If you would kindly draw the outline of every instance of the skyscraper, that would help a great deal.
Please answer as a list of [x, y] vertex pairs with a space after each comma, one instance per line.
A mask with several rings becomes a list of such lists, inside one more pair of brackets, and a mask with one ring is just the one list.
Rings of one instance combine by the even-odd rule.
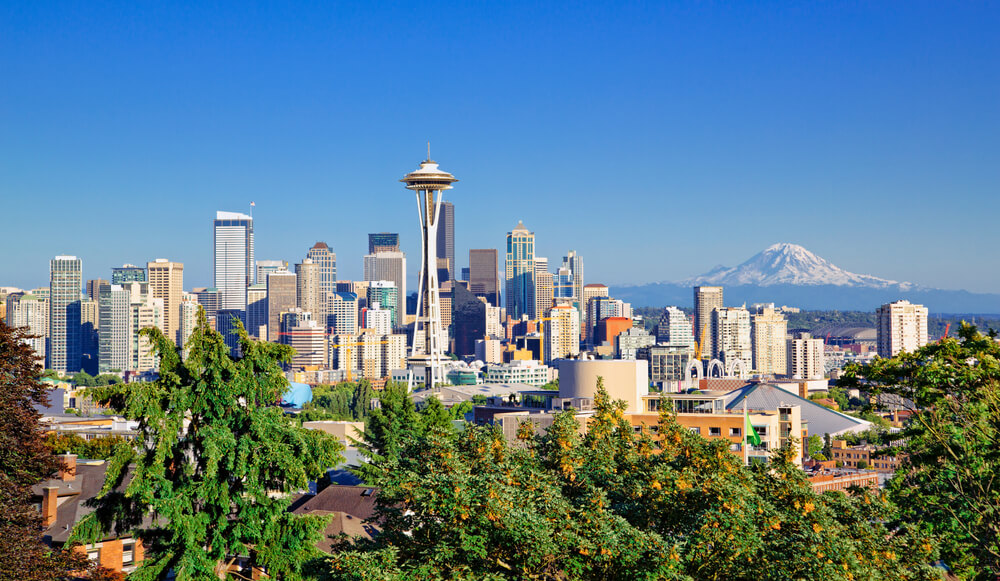
[[311, 319], [325, 326], [325, 297], [320, 288], [321, 266], [309, 258], [305, 258], [302, 263], [295, 264], [296, 284], [296, 303], [298, 307], [313, 314]]
[[[538, 318], [543, 318], [548, 316], [548, 311], [553, 307], [554, 289], [554, 278], [553, 274], [545, 270], [536, 270], [535, 275], [535, 293], [536, 303], [535, 312]], [[577, 327], [580, 325], [578, 321]]]
[[82, 353], [80, 308], [82, 285], [82, 263], [76, 256], [56, 256], [50, 263], [49, 309], [49, 346], [47, 367], [54, 370], [73, 373], [80, 370]]
[[901, 300], [885, 304], [876, 310], [877, 320], [877, 347], [879, 356], [886, 358], [893, 357], [902, 352], [913, 352], [927, 343], [927, 327], [928, 309], [922, 305], [912, 304], [906, 300]]
[[821, 379], [825, 376], [824, 353], [824, 340], [820, 338], [814, 338], [808, 333], [796, 333], [793, 338], [786, 340], [787, 377], [797, 379]]
[[368, 235], [369, 243], [369, 254], [374, 254], [378, 252], [396, 252], [400, 251], [399, 240], [399, 233], [392, 233], [383, 232], [381, 233], [371, 233]]
[[131, 299], [129, 291], [121, 285], [106, 283], [99, 288], [99, 318], [100, 322], [98, 356], [98, 373], [108, 373], [114, 371], [125, 371], [130, 369], [131, 317], [130, 305]]
[[336, 255], [325, 242], [318, 242], [307, 252], [307, 257], [319, 266], [319, 286], [321, 294], [328, 292], [336, 292], [337, 271], [336, 262]]
[[694, 342], [693, 326], [691, 320], [685, 313], [675, 306], [669, 306], [665, 308], [658, 322], [656, 339], [658, 343], [693, 348]]
[[256, 283], [266, 285], [267, 275], [273, 272], [288, 270], [288, 262], [281, 260], [256, 260]]
[[439, 270], [443, 267], [447, 270], [447, 278], [441, 280], [455, 280], [455, 274], [454, 213], [454, 206], [452, 202], [442, 201], [440, 205], [440, 223], [437, 232], [437, 258], [443, 261]]
[[771, 305], [758, 307], [752, 317], [752, 340], [754, 369], [758, 374], [779, 375], [786, 373], [787, 369], [787, 349], [786, 345], [787, 321], [782, 313], [778, 311]]
[[22, 327], [27, 327], [29, 333], [35, 337], [24, 340], [33, 350], [40, 363], [44, 363], [46, 356], [46, 342], [49, 331], [48, 320], [49, 315], [47, 299], [29, 293], [19, 292], [6, 295], [6, 322], [8, 326], [13, 328]]
[[556, 359], [578, 356], [580, 351], [579, 344], [580, 339], [579, 318], [574, 307], [566, 305], [558, 305], [551, 308], [548, 321], [544, 321], [544, 362], [548, 363]]
[[257, 283], [250, 286], [247, 291], [248, 303], [246, 318], [246, 330], [252, 338], [266, 340], [266, 330], [268, 322], [267, 295], [267, 287], [266, 283]]
[[220, 309], [237, 309], [245, 312], [247, 305], [247, 287], [254, 282], [254, 240], [253, 221], [251, 217], [241, 213], [218, 211], [214, 223], [214, 275], [215, 287], [219, 290], [221, 297]]
[[505, 279], [506, 289], [506, 305], [507, 315], [516, 320], [526, 315], [530, 318], [536, 318], [535, 289], [534, 234], [524, 227], [523, 222], [519, 221], [517, 226], [507, 234], [506, 243]]
[[159, 298], [163, 300], [164, 316], [164, 334], [172, 341], [179, 345], [180, 311], [180, 305], [183, 293], [183, 263], [173, 262], [161, 258], [147, 264], [149, 288], [153, 298]]
[[711, 331], [712, 323], [712, 313], [714, 309], [723, 307], [723, 286], [697, 286], [693, 288], [694, 296], [694, 331], [696, 339], [701, 348], [702, 359], [706, 359], [713, 356], [716, 351], [716, 347], [713, 341], [713, 335]]
[[[389, 281], [395, 284], [397, 289], [396, 316], [396, 325], [401, 327], [406, 325], [406, 310], [405, 306], [406, 288], [406, 257], [403, 252], [395, 251], [378, 251], [364, 257], [364, 281]], [[383, 305], [383, 308], [388, 308], [388, 305]]]
[[297, 278], [295, 274], [287, 271], [271, 272], [267, 278], [267, 307], [268, 311], [267, 328], [268, 342], [279, 342], [281, 337], [281, 314], [296, 308], [297, 300]]
[[121, 267], [116, 267], [112, 268], [112, 279], [110, 283], [120, 285], [135, 282], [146, 282], [147, 278], [145, 268], [130, 264], [126, 264]]
[[751, 332], [751, 321], [749, 311], [741, 307], [721, 308], [713, 309], [710, 328], [712, 335], [713, 357], [722, 361], [728, 365], [736, 359], [742, 360], [746, 370], [751, 370], [753, 365], [753, 354]]
[[99, 301], [99, 292], [101, 285], [109, 283], [109, 281], [101, 279], [89, 279], [86, 284], [86, 295], [88, 299], [95, 301]]
[[376, 280], [369, 283], [367, 291], [367, 308], [373, 309], [377, 303], [379, 309], [390, 311], [390, 319], [393, 329], [404, 326], [400, 323], [400, 313], [397, 309], [399, 304], [399, 290], [394, 282], [385, 280]]
[[358, 325], [358, 297], [354, 292], [341, 291], [327, 294], [327, 325], [332, 335], [352, 335], [357, 333]]
[[500, 288], [498, 264], [498, 253], [496, 249], [470, 249], [469, 254], [469, 289], [477, 296], [483, 296], [492, 306], [500, 307]]
[[572, 279], [573, 289], [573, 294], [568, 296], [574, 296], [581, 322], [581, 326], [585, 322], [587, 307], [584, 296], [584, 262], [582, 257], [577, 254], [575, 250], [570, 250], [563, 258], [563, 262], [562, 267], [568, 269]]

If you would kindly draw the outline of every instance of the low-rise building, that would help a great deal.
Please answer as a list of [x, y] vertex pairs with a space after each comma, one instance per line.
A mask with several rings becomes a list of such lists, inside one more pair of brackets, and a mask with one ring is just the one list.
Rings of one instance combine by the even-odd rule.
[[540, 386], [550, 382], [553, 369], [534, 360], [514, 360], [509, 363], [486, 365], [485, 383], [512, 384], [524, 384], [534, 386]]
[[906, 459], [906, 454], [878, 456], [880, 448], [866, 444], [850, 446], [845, 440], [832, 440], [831, 444], [832, 460], [842, 462], [845, 468], [869, 469], [881, 472], [895, 472]]

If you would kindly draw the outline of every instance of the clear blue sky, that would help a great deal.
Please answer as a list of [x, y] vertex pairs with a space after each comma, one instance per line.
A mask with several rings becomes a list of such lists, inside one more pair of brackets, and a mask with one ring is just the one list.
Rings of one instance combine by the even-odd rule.
[[848, 270], [946, 288], [1000, 293], [1000, 253], [995, 248], [1000, 182], [1000, 6], [990, 2], [804, 3], [516, 3], [490, 2], [387, 4], [316, 2], [191, 2], [187, 4], [11, 1], [0, 3], [0, 285], [47, 285], [49, 257], [74, 253], [83, 259], [85, 278], [109, 277], [111, 266], [163, 257], [185, 262], [185, 287], [211, 285], [211, 221], [216, 210], [242, 211], [256, 201], [257, 258], [299, 261], [318, 239], [337, 251], [341, 278], [359, 278], [370, 231], [400, 231], [414, 276], [419, 257], [415, 201], [397, 180], [418, 165], [430, 139], [434, 158], [461, 180], [446, 197], [456, 203], [458, 266], [466, 266], [468, 248], [502, 247], [505, 235], [520, 219], [536, 233], [538, 252], [555, 264], [568, 248], [584, 255], [588, 282], [622, 283], [682, 279], [720, 264], [735, 265], [774, 242], [797, 242]]

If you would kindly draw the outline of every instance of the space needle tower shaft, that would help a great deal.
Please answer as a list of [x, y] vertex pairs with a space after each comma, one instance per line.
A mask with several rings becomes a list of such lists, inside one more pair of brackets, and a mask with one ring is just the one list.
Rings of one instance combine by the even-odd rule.
[[428, 159], [420, 164], [420, 168], [406, 175], [401, 181], [406, 184], [406, 188], [415, 192], [421, 229], [422, 255], [418, 289], [417, 314], [413, 332], [413, 340], [409, 364], [411, 369], [420, 368], [424, 370], [425, 385], [432, 388], [441, 383], [447, 334], [442, 325], [437, 268], [437, 235], [443, 191], [452, 188], [452, 184], [458, 180], [451, 174], [440, 170], [437, 163], [431, 160], [428, 145]]

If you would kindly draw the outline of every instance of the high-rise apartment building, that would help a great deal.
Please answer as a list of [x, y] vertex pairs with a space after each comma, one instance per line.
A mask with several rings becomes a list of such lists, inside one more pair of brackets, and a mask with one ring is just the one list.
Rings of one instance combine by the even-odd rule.
[[392, 333], [393, 328], [392, 313], [390, 310], [381, 308], [376, 302], [375, 304], [363, 310], [364, 320], [362, 324], [363, 328], [373, 331], [377, 334], [382, 335], [387, 335]]
[[99, 327], [98, 308], [98, 302], [84, 297], [80, 302], [81, 342], [81, 370], [93, 374], [97, 374], [98, 360], [98, 343], [99, 339], [98, 332]]
[[455, 252], [454, 219], [454, 206], [452, 202], [442, 201], [440, 205], [440, 222], [437, 231], [437, 241], [436, 248], [440, 271], [442, 266], [447, 270], [448, 278], [440, 280], [455, 280]]
[[49, 311], [47, 299], [28, 293], [16, 292], [7, 295], [5, 300], [6, 310], [5, 316], [7, 325], [13, 328], [26, 327], [28, 332], [35, 337], [25, 340], [42, 364], [46, 358], [46, 344], [49, 331], [48, 321]]
[[269, 274], [267, 278], [267, 305], [268, 313], [267, 326], [268, 342], [280, 342], [281, 334], [281, 314], [296, 308], [297, 300], [297, 278], [295, 274], [287, 271], [277, 271]]
[[568, 269], [572, 278], [573, 292], [572, 296], [575, 300], [575, 305], [579, 313], [581, 321], [581, 329], [586, 321], [587, 305], [584, 296], [584, 259], [573, 250], [569, 250], [563, 258], [562, 267]]
[[367, 291], [367, 308], [371, 309], [377, 304], [383, 309], [390, 311], [391, 322], [393, 329], [402, 327], [399, 308], [399, 289], [393, 281], [385, 280], [370, 280]]
[[786, 351], [787, 368], [786, 373], [789, 378], [800, 379], [821, 379], [825, 376], [824, 359], [824, 339], [814, 338], [808, 333], [796, 333], [794, 338], [786, 340]]
[[566, 305], [560, 305], [550, 308], [548, 320], [544, 324], [544, 362], [549, 363], [554, 360], [577, 356], [580, 352], [580, 339], [579, 318], [574, 307]]
[[595, 345], [599, 343], [595, 338], [595, 334], [596, 328], [601, 321], [608, 318], [613, 317], [628, 319], [632, 319], [632, 309], [630, 304], [620, 300], [605, 296], [594, 296], [588, 302], [588, 312], [586, 320], [594, 324], [585, 331], [585, 336], [589, 345]]
[[785, 373], [788, 366], [786, 357], [787, 321], [783, 314], [772, 305], [760, 306], [752, 316], [752, 332], [753, 368], [757, 373], [765, 375], [780, 375]]
[[885, 304], [876, 310], [877, 320], [877, 348], [879, 356], [886, 358], [893, 357], [902, 352], [912, 352], [927, 344], [927, 329], [928, 309], [922, 305], [912, 304], [906, 300], [901, 300]]
[[182, 298], [180, 312], [179, 341], [179, 345], [184, 347], [183, 356], [186, 358], [188, 351], [186, 347], [188, 341], [192, 335], [197, 324], [197, 314], [199, 306], [196, 294], [184, 292]]
[[247, 305], [247, 288], [255, 282], [254, 241], [253, 219], [249, 216], [241, 213], [218, 211], [214, 223], [214, 276], [215, 286], [220, 292], [221, 303], [220, 309], [237, 309], [245, 312]]
[[584, 310], [583, 316], [584, 326], [582, 330], [582, 336], [588, 340], [591, 338], [593, 329], [596, 325], [597, 321], [591, 319], [590, 301], [595, 298], [609, 296], [608, 288], [605, 284], [593, 283], [584, 286], [582, 290], [582, 298], [581, 305]]
[[470, 249], [469, 254], [469, 288], [475, 295], [484, 297], [491, 306], [500, 307], [500, 286], [498, 264], [498, 253], [496, 249]]
[[536, 318], [535, 279], [534, 234], [524, 227], [523, 222], [519, 221], [517, 226], [507, 234], [506, 243], [505, 279], [506, 291], [506, 309], [508, 315], [516, 320], [525, 315], [532, 319]]
[[694, 296], [694, 332], [696, 340], [701, 347], [702, 358], [706, 359], [719, 351], [714, 343], [714, 335], [712, 331], [712, 313], [714, 309], [723, 307], [723, 286], [697, 286], [693, 288]]
[[711, 355], [728, 365], [737, 359], [741, 360], [747, 372], [752, 369], [753, 361], [753, 356], [750, 312], [746, 309], [741, 307], [713, 308], [710, 329], [712, 338], [711, 342], [715, 350]]
[[675, 306], [668, 306], [664, 310], [657, 325], [656, 341], [661, 344], [673, 345], [693, 348], [695, 341], [691, 319], [680, 309]]
[[81, 321], [82, 263], [76, 256], [57, 256], [50, 262], [49, 313], [49, 343], [47, 367], [58, 371], [74, 373], [80, 370], [82, 354], [81, 333]]
[[336, 255], [325, 242], [318, 242], [309, 250], [306, 256], [319, 266], [319, 286], [321, 293], [332, 292], [336, 292], [337, 271], [336, 262]]
[[399, 233], [381, 233], [371, 233], [368, 235], [369, 245], [369, 254], [374, 254], [380, 252], [400, 252], [399, 237]]
[[133, 282], [147, 282], [146, 268], [130, 264], [126, 264], [121, 267], [116, 267], [112, 268], [112, 276], [111, 283], [119, 285], [126, 284]]
[[[395, 325], [400, 328], [406, 321], [406, 257], [403, 252], [395, 251], [378, 251], [364, 257], [364, 281], [389, 281], [395, 284], [397, 291], [397, 302], [395, 306]], [[388, 303], [382, 307], [389, 308]]]
[[143, 329], [155, 327], [164, 332], [164, 299], [153, 297], [149, 283], [132, 282], [125, 286], [130, 293], [129, 365], [128, 370], [139, 372], [144, 372], [158, 369], [159, 360], [155, 354], [152, 343], [140, 333]]
[[321, 268], [319, 264], [307, 257], [302, 262], [295, 265], [297, 306], [302, 309], [311, 313], [314, 321], [325, 326], [325, 296], [320, 289]]
[[332, 335], [352, 335], [357, 333], [358, 325], [358, 296], [352, 292], [336, 292], [327, 294], [327, 325]]
[[183, 263], [173, 262], [161, 258], [147, 264], [149, 288], [153, 298], [159, 298], [163, 300], [164, 316], [164, 332], [168, 339], [179, 345], [180, 307], [183, 291]]

